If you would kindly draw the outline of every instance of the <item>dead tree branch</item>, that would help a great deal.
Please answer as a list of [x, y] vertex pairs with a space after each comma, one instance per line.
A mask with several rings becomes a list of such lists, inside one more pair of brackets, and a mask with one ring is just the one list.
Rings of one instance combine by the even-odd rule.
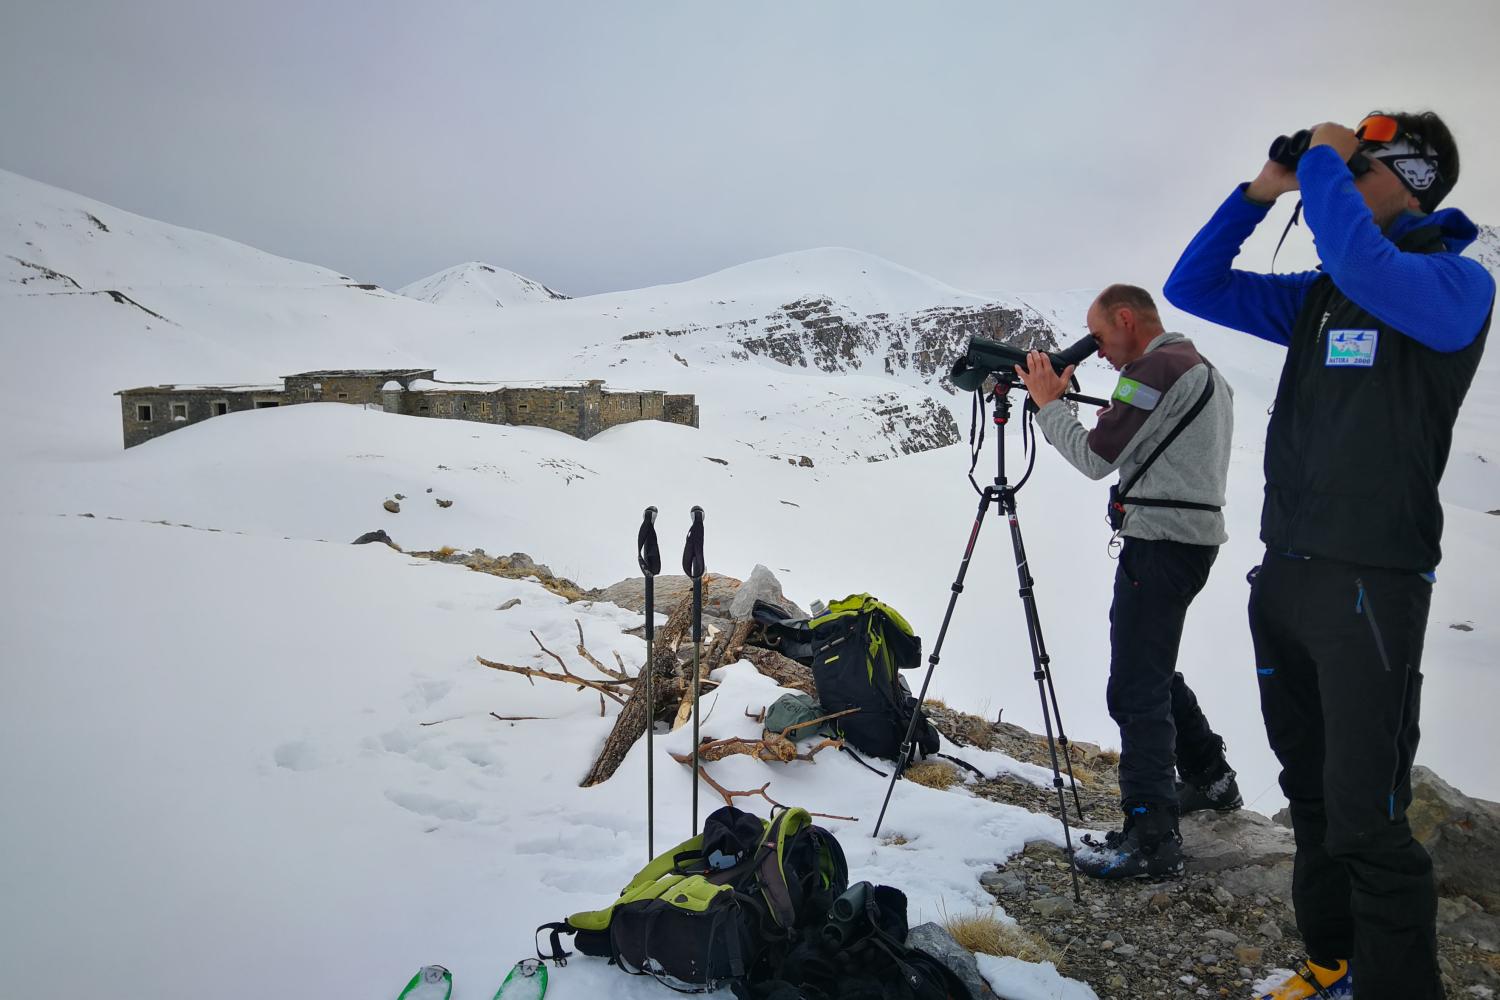
[[[789, 808], [785, 805], [771, 798], [767, 792], [770, 782], [765, 783], [757, 789], [740, 791], [726, 789], [712, 778], [700, 762], [697, 771], [699, 776], [722, 796], [726, 805], [733, 806], [733, 798], [759, 796], [778, 808]], [[857, 822], [857, 817], [835, 815], [811, 812], [811, 816]], [[685, 764], [691, 765], [691, 755], [683, 755], [673, 754], [674, 758]]]
[[488, 660], [482, 657], [476, 657], [477, 662], [492, 669], [519, 674], [529, 679], [540, 678], [575, 685], [580, 689], [589, 688], [599, 692], [619, 704], [624, 705], [626, 701], [613, 691], [608, 689], [607, 685], [618, 685], [619, 681], [599, 681], [582, 678], [569, 672], [564, 664], [562, 675], [539, 669], [508, 664]]

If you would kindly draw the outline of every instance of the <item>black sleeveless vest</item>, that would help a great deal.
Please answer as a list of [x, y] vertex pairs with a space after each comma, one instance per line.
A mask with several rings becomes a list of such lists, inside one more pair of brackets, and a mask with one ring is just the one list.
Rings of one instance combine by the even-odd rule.
[[[1385, 324], [1343, 295], [1326, 274], [1313, 284], [1296, 319], [1267, 434], [1261, 538], [1271, 550], [1377, 567], [1423, 572], [1433, 570], [1439, 561], [1443, 518], [1437, 489], [1450, 452], [1453, 426], [1482, 354], [1494, 307], [1473, 343], [1456, 353], [1439, 353]], [[1398, 245], [1405, 252], [1431, 253], [1445, 250], [1438, 226], [1408, 232]]]

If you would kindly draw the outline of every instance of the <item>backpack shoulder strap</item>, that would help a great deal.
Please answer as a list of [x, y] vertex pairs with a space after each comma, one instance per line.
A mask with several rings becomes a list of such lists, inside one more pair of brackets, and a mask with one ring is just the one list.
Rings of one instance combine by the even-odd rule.
[[[1204, 364], [1207, 376], [1204, 388], [1194, 405], [1163, 440], [1157, 446], [1126, 483], [1120, 486], [1115, 499], [1124, 502], [1140, 503], [1140, 501], [1124, 501], [1124, 497], [1149, 468], [1175, 439], [1190, 425], [1203, 409], [1214, 394], [1216, 369], [1205, 360]], [[1202, 509], [1219, 510], [1217, 507], [1210, 508], [1205, 505], [1190, 505]], [[1167, 506], [1167, 503], [1152, 503], [1143, 505], [1160, 506]]]
[[777, 924], [789, 932], [796, 924], [796, 912], [783, 867], [784, 848], [787, 838], [810, 824], [810, 815], [803, 809], [794, 807], [779, 812], [768, 825], [757, 859], [756, 868], [758, 882]]

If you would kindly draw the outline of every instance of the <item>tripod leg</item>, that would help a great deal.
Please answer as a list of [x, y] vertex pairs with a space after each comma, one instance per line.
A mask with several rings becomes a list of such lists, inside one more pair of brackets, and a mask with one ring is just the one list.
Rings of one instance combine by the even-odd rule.
[[[1018, 522], [1012, 519], [1014, 537], [1020, 566], [1024, 567], [1021, 579], [1023, 598], [1030, 598], [1031, 606], [1028, 616], [1028, 628], [1034, 637], [1034, 652], [1040, 669], [1044, 676], [1051, 713], [1056, 725], [1057, 743], [1062, 749], [1065, 764], [1079, 822], [1084, 822], [1084, 817], [1072, 764], [1070, 742], [1065, 733], [1050, 667], [1050, 657], [1047, 651], [1038, 615], [1035, 610], [1034, 581], [1029, 572], [1029, 561], [1020, 534]], [[1043, 708], [1045, 713], [1049, 708], [1045, 702]]]
[[[951, 594], [939, 632], [928, 661], [928, 667], [917, 700], [918, 707], [923, 704], [934, 671], [939, 662], [941, 652], [958, 597], [963, 592], [963, 586], [985, 515], [994, 498], [993, 488], [986, 488], [983, 492], [974, 523], [963, 554], [957, 577], [951, 587]], [[914, 711], [902, 744], [900, 757], [891, 776], [872, 836], [878, 836], [896, 781], [902, 774], [910, 759], [914, 748], [913, 743], [918, 717]]]
[[[1034, 678], [1037, 682], [1058, 804], [1059, 817], [1063, 826], [1065, 845], [1076, 900], [1081, 902], [1081, 890], [1066, 809], [1066, 802], [1053, 727], [1053, 712], [1056, 708], [1055, 691], [1049, 708], [1048, 697], [1051, 681], [1032, 584], [1025, 553], [1025, 549], [1016, 512], [1014, 494], [1008, 486], [1001, 486], [1001, 502], [1009, 523], [1015, 555], [1021, 596], [1025, 613], [1034, 667]], [[1069, 761], [1070, 779], [1072, 774]], [[1076, 783], [1074, 787], [1076, 802]]]

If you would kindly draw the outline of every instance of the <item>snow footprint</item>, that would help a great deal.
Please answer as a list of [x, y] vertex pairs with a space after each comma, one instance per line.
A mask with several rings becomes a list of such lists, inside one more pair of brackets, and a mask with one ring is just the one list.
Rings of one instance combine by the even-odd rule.
[[426, 710], [449, 694], [455, 684], [452, 680], [419, 680], [402, 698], [403, 705], [413, 714]]
[[439, 819], [469, 822], [475, 820], [478, 814], [477, 807], [471, 804], [443, 798], [424, 793], [388, 790], [384, 793], [390, 801], [404, 809], [419, 815]]
[[286, 742], [279, 745], [273, 751], [274, 760], [279, 767], [295, 771], [311, 771], [322, 765], [321, 756], [313, 744], [304, 740]]
[[552, 835], [519, 841], [514, 848], [516, 854], [555, 857], [577, 862], [590, 862], [622, 856], [627, 850], [636, 850], [638, 841], [614, 829], [604, 828], [584, 822], [576, 822], [568, 826], [556, 828]]

